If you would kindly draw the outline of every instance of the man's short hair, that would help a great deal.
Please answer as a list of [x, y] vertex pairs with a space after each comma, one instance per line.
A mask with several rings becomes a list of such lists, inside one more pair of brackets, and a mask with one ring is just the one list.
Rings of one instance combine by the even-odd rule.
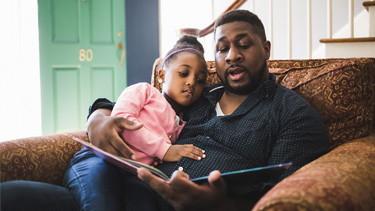
[[265, 29], [261, 21], [258, 17], [258, 16], [251, 12], [247, 10], [232, 10], [220, 16], [215, 22], [214, 29], [214, 33], [216, 32], [216, 28], [224, 24], [233, 22], [238, 21], [244, 21], [250, 24], [252, 27], [253, 32], [257, 34], [261, 39], [262, 41], [266, 41]]

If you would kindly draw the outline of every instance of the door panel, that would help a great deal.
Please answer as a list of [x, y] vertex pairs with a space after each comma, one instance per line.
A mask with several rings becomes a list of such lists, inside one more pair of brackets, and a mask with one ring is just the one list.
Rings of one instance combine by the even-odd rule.
[[[98, 68], [92, 68], [91, 83], [92, 96], [91, 97], [92, 99], [96, 99], [106, 95], [110, 98], [112, 99], [115, 97], [114, 94], [114, 89], [115, 85], [114, 80], [114, 73], [113, 75], [114, 70], [112, 67], [102, 68], [96, 67]], [[98, 86], [98, 84], [108, 84], [105, 86]], [[112, 93], [111, 97], [108, 93]]]
[[113, 26], [113, 21], [114, 17], [112, 16], [113, 12], [112, 0], [103, 1], [101, 0], [95, 0], [91, 2], [89, 11], [90, 15], [91, 36], [91, 44], [113, 44], [113, 31], [114, 33]]
[[42, 124], [43, 134], [85, 129], [85, 122], [89, 106], [97, 97], [104, 97], [115, 101], [126, 85], [126, 74], [125, 44], [125, 9], [124, 0], [92, 0], [88, 1], [78, 0], [38, 0], [39, 18], [40, 54], [42, 104]]
[[53, 117], [56, 128], [65, 128], [61, 131], [57, 130], [56, 132], [64, 132], [64, 130], [72, 129], [77, 128], [80, 126], [79, 124], [83, 119], [80, 113], [79, 107], [80, 103], [80, 93], [76, 91], [79, 90], [80, 73], [78, 68], [70, 68], [54, 68], [54, 88], [53, 93], [54, 99], [55, 111]]
[[[51, 12], [52, 38], [53, 42], [77, 43], [79, 39], [79, 20], [78, 7], [77, 0], [63, 0], [65, 1], [57, 0], [51, 0]], [[67, 15], [67, 10], [69, 12]]]

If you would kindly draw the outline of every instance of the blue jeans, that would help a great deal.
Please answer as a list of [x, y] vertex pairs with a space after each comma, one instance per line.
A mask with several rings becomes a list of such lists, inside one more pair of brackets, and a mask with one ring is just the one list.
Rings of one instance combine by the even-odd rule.
[[60, 186], [45, 183], [26, 181], [9, 181], [0, 184], [1, 209], [0, 210], [5, 211], [27, 211], [32, 210], [45, 211], [49, 211], [53, 210], [58, 211], [74, 211], [79, 209], [68, 189]]
[[63, 186], [67, 187], [82, 210], [88, 210], [92, 211], [99, 210], [109, 210], [113, 211], [120, 210], [159, 210], [159, 202], [157, 194], [145, 183], [137, 178], [136, 176], [121, 169], [111, 164], [104, 161], [91, 152], [84, 148], [76, 154], [74, 158], [72, 159], [64, 177]]

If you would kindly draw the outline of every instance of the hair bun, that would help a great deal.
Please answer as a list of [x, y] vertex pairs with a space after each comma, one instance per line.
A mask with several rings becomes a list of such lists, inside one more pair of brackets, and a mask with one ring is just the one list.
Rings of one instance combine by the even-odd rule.
[[188, 50], [202, 58], [204, 61], [204, 50], [203, 46], [198, 40], [196, 37], [189, 35], [184, 35], [178, 40], [177, 41], [172, 49], [168, 52], [164, 58], [163, 65], [163, 66], [167, 66], [169, 62], [175, 58], [176, 54]]
[[198, 50], [203, 54], [204, 54], [204, 49], [202, 45], [198, 40], [196, 37], [188, 35], [183, 35], [176, 43], [174, 46], [175, 49], [185, 48], [189, 47], [194, 48]]

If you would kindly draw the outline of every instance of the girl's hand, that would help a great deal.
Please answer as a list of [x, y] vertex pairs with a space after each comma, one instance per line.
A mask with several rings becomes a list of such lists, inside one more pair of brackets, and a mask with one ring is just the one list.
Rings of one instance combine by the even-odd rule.
[[163, 161], [174, 162], [175, 162], [179, 161], [181, 157], [185, 157], [190, 158], [196, 160], [201, 160], [201, 159], [206, 157], [205, 152], [205, 151], [201, 149], [190, 144], [186, 145], [174, 145], [170, 146], [163, 158]]

